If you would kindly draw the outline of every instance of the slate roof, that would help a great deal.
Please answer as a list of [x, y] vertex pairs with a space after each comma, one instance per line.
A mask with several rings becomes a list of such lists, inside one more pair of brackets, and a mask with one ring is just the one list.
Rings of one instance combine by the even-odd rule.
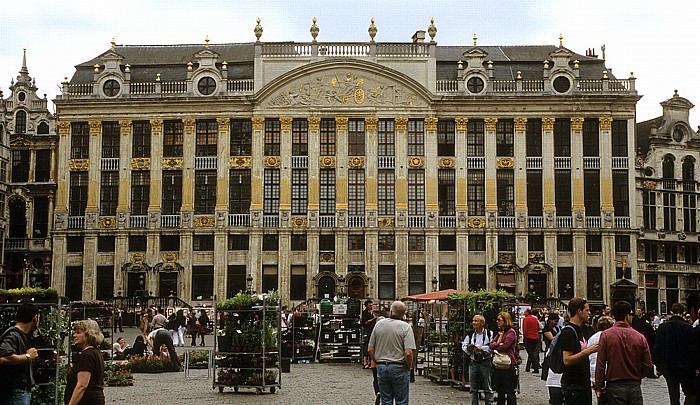
[[647, 154], [649, 150], [651, 131], [652, 128], [656, 128], [660, 127], [663, 122], [663, 115], [655, 118], [640, 122], [636, 124], [636, 144], [638, 151], [643, 154]]

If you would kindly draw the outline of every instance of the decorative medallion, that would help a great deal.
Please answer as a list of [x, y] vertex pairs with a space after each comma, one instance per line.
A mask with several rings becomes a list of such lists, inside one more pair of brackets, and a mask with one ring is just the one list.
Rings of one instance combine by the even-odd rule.
[[582, 117], [574, 117], [572, 118], [571, 119], [571, 129], [575, 131], [581, 131], [583, 130], [583, 126], [584, 118]]
[[152, 119], [154, 120], [150, 120], [151, 130], [153, 132], [158, 132], [162, 131], [163, 125], [163, 120], [159, 119]]
[[455, 162], [453, 158], [445, 157], [439, 159], [439, 166], [442, 168], [454, 168], [455, 166]]
[[231, 157], [230, 160], [230, 168], [235, 169], [246, 168], [250, 168], [251, 166], [251, 157], [242, 157], [238, 156], [240, 157]]
[[30, 142], [27, 140], [22, 136], [18, 136], [17, 138], [11, 141], [10, 146], [13, 147], [26, 147], [30, 146]]
[[101, 131], [101, 121], [89, 121], [88, 123], [89, 125], [89, 129], [90, 135], [99, 135]]
[[162, 161], [162, 169], [167, 170], [183, 169], [183, 159], [181, 158], [163, 158]]
[[635, 159], [635, 164], [637, 167], [641, 167], [643, 166], [645, 162], [645, 158], [642, 156], [637, 156]]
[[257, 116], [252, 118], [252, 124], [253, 130], [264, 130], [264, 125], [265, 119], [266, 118]]
[[548, 131], [552, 131], [554, 128], [555, 118], [547, 117], [549, 118], [542, 118], [542, 129]]
[[527, 118], [520, 117], [514, 119], [515, 129], [517, 131], [526, 131], [527, 123]]
[[182, 118], [184, 129], [184, 131], [193, 131], [195, 130], [196, 120], [193, 118], [184, 118], [183, 120]]
[[471, 228], [484, 228], [486, 224], [486, 220], [483, 218], [476, 217], [472, 217], [467, 220], [468, 227]]
[[419, 167], [423, 167], [424, 165], [424, 157], [419, 157], [415, 156], [409, 158], [409, 167], [417, 168]]
[[376, 117], [366, 117], [365, 120], [365, 125], [367, 130], [376, 130], [377, 128], [378, 118]]
[[326, 252], [324, 252], [320, 254], [320, 261], [326, 263], [331, 263], [335, 261], [335, 257], [334, 253]]
[[292, 227], [295, 228], [306, 228], [307, 224], [307, 218], [305, 217], [293, 217], [291, 221]]
[[395, 224], [395, 218], [391, 217], [386, 217], [388, 218], [380, 218], [378, 219], [378, 223], [379, 227], [393, 227]]
[[228, 118], [217, 118], [218, 127], [219, 131], [229, 131], [230, 127], [230, 119]]
[[347, 117], [337, 117], [335, 118], [336, 124], [336, 129], [339, 130], [347, 130], [348, 128], [348, 124], [349, 118]]
[[177, 261], [178, 259], [178, 253], [176, 252], [167, 252], [162, 254], [162, 261], [166, 263], [173, 263]]
[[[469, 118], [456, 118], [455, 121], [456, 129], [460, 131], [464, 131], [467, 129], [468, 119]], [[434, 123], [437, 125], [437, 121]], [[437, 126], [436, 127], [435, 129], [437, 129]]]
[[642, 188], [647, 189], [656, 189], [657, 185], [657, 182], [655, 181], [646, 181], [642, 182]]
[[502, 169], [507, 168], [513, 168], [514, 166], [514, 159], [507, 157], [502, 157], [497, 160], [497, 166]]
[[291, 130], [292, 126], [293, 118], [288, 116], [283, 116], [285, 117], [280, 117], [281, 130]]
[[364, 167], [364, 158], [359, 156], [349, 157], [349, 166], [352, 168], [360, 168]]
[[395, 119], [395, 125], [397, 130], [405, 130], [407, 129], [408, 117], [398, 117], [396, 118]]
[[59, 135], [66, 135], [70, 134], [70, 130], [71, 126], [70, 122], [66, 121], [58, 121], [57, 124], [59, 131]]
[[600, 118], [599, 119], [600, 125], [600, 129], [603, 130], [611, 130], [611, 125], [613, 120], [612, 117], [602, 117]]
[[309, 130], [318, 130], [320, 127], [320, 123], [321, 119], [322, 118], [318, 117], [313, 116], [315, 117], [309, 117], [307, 118], [308, 126]]
[[498, 122], [498, 118], [484, 118], [485, 128], [486, 126], [486, 131], [495, 131], [496, 129], [496, 123]]
[[71, 170], [80, 171], [88, 170], [89, 166], [89, 161], [86, 159], [72, 159], [69, 164], [70, 171]]
[[335, 167], [335, 157], [333, 156], [322, 156], [320, 160], [320, 166], [326, 168], [330, 168]]
[[132, 264], [136, 264], [138, 265], [143, 264], [143, 263], [145, 259], [145, 255], [142, 253], [132, 253], [130, 257], [130, 261]]
[[132, 129], [132, 121], [130, 120], [121, 120], [119, 121], [120, 127], [120, 131], [122, 134], [127, 133], [125, 134], [130, 134]]
[[514, 264], [515, 262], [515, 255], [512, 253], [499, 253], [498, 256], [498, 263], [503, 264]]
[[131, 166], [133, 170], [148, 170], [150, 167], [150, 159], [148, 158], [135, 158], [131, 160]]
[[104, 229], [112, 229], [116, 228], [116, 219], [112, 217], [101, 217], [99, 220], [99, 228]]
[[278, 167], [281, 165], [281, 161], [279, 157], [275, 156], [269, 156], [267, 157], [266, 157], [264, 162], [266, 167]]
[[194, 226], [197, 227], [211, 227], [215, 225], [215, 221], [214, 216], [196, 216], [194, 219]]

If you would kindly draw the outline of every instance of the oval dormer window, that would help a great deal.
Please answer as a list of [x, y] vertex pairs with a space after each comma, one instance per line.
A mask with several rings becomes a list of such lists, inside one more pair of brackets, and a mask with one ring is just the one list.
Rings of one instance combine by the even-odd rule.
[[26, 98], [26, 93], [23, 92], [19, 92], [17, 96], [19, 101], [22, 102], [24, 102]]
[[103, 91], [106, 97], [115, 97], [119, 94], [120, 88], [120, 83], [113, 79], [110, 79], [105, 82], [103, 86]]
[[198, 81], [198, 91], [203, 95], [210, 95], [215, 92], [216, 87], [216, 83], [214, 79], [208, 76], [205, 76]]
[[468, 78], [467, 84], [467, 88], [469, 92], [473, 94], [477, 94], [482, 92], [484, 88], [484, 81], [479, 77], [474, 77]]
[[680, 127], [676, 127], [673, 132], [672, 136], [674, 141], [677, 142], [681, 142], [683, 139], [684, 135], [683, 131]]
[[569, 91], [571, 87], [571, 82], [568, 77], [564, 76], [559, 76], [554, 79], [553, 83], [553, 87], [556, 92], [561, 93], [565, 93]]

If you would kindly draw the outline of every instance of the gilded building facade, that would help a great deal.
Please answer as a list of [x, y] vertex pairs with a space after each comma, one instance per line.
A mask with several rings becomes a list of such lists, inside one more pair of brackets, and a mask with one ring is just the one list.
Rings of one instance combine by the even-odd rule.
[[3, 106], [0, 116], [0, 133], [2, 137], [2, 152], [0, 156], [0, 209], [3, 232], [3, 285], [7, 288], [16, 288], [26, 286], [47, 288], [50, 284], [52, 252], [51, 237], [51, 215], [56, 188], [56, 170], [58, 137], [56, 133], [55, 118], [48, 108], [48, 99], [37, 94], [38, 89], [27, 68], [25, 50], [19, 75], [11, 81], [9, 98], [4, 99], [0, 94], [0, 102]]
[[689, 122], [689, 112], [694, 104], [676, 93], [662, 103], [662, 116], [637, 124], [638, 155], [636, 161], [637, 210], [640, 233], [638, 240], [638, 284], [644, 289], [640, 297], [647, 308], [665, 314], [675, 302], [687, 303], [696, 313], [700, 307], [700, 297], [698, 289], [698, 278], [700, 271], [698, 228], [698, 190], [700, 151], [700, 132], [694, 131]]
[[317, 43], [318, 26], [313, 23], [311, 43], [261, 42], [262, 26], [255, 26], [255, 43], [154, 46], [115, 45], [94, 59], [78, 65], [56, 100], [59, 133], [58, 190], [54, 217], [54, 285], [71, 298], [87, 299], [134, 294], [138, 289], [162, 296], [173, 292], [187, 301], [207, 301], [212, 295], [229, 296], [251, 284], [259, 292], [279, 287], [286, 303], [329, 296], [341, 291], [353, 297], [387, 300], [435, 289], [505, 288], [516, 294], [563, 298], [580, 295], [601, 303], [609, 301], [616, 287], [616, 268], [623, 265], [636, 281], [636, 220], [634, 156], [636, 90], [634, 77], [616, 79], [598, 56], [577, 54], [563, 46], [561, 37], [558, 46], [478, 46], [437, 46], [434, 24], [404, 43], [375, 43], [376, 25], [369, 26], [369, 43]]

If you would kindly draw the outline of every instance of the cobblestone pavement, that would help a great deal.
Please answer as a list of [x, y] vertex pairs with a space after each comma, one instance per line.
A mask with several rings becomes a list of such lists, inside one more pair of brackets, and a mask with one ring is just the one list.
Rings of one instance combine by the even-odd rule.
[[[372, 372], [364, 369], [358, 364], [335, 363], [292, 364], [291, 373], [282, 374], [281, 388], [274, 394], [268, 392], [257, 396], [254, 390], [242, 388], [236, 393], [229, 387], [222, 394], [212, 388], [212, 380], [185, 380], [184, 373], [134, 374], [134, 387], [105, 387], [106, 404], [194, 403], [199, 404], [286, 404], [290, 405], [365, 404], [373, 404]], [[412, 404], [463, 404], [470, 403], [470, 394], [466, 391], [446, 385], [439, 385], [422, 376], [416, 375], [416, 381], [410, 386], [410, 398]], [[539, 375], [524, 372], [524, 366], [521, 367], [520, 392], [517, 397], [519, 405], [548, 405], [548, 394], [544, 382], [540, 380]], [[645, 379], [642, 385], [645, 402], [649, 404], [668, 404], [667, 388], [663, 378], [658, 379]], [[123, 334], [117, 333], [117, 336], [125, 336], [128, 342], [133, 342], [137, 329], [127, 328]], [[207, 343], [212, 344], [213, 336], [207, 336]], [[194, 348], [187, 346], [179, 349], [189, 350]], [[204, 371], [194, 370], [199, 373]]]

